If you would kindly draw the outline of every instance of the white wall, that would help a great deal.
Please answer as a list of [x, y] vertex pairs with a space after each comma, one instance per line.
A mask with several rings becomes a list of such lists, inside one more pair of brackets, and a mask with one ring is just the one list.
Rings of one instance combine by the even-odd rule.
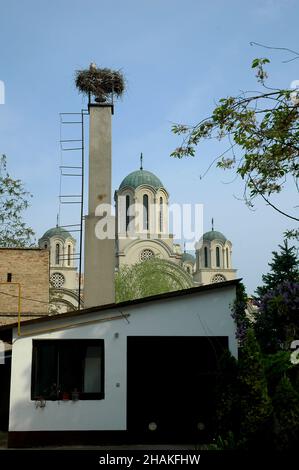
[[[33, 325], [22, 326], [22, 334], [30, 335], [18, 338], [14, 331], [9, 431], [64, 430], [126, 430], [126, 358], [127, 336], [228, 336], [230, 351], [237, 356], [237, 344], [235, 338], [235, 328], [231, 316], [230, 307], [235, 297], [235, 286], [228, 286], [204, 292], [122, 308], [121, 313], [130, 315], [128, 323], [124, 318], [87, 324], [88, 321], [120, 315], [120, 311], [116, 309], [70, 318], [58, 319]], [[35, 408], [35, 402], [30, 400], [31, 388], [32, 339], [61, 339], [69, 339], [105, 339], [105, 399], [92, 401], [47, 401], [45, 408]], [[61, 326], [61, 331], [38, 333], [34, 330], [42, 330]], [[62, 326], [72, 325], [68, 330]], [[119, 333], [118, 339], [113, 335]]]

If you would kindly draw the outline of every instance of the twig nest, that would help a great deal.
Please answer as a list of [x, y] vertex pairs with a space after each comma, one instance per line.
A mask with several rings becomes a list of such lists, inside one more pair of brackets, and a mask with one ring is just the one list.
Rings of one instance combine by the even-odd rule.
[[95, 95], [95, 102], [103, 102], [107, 101], [111, 94], [121, 97], [125, 90], [125, 80], [123, 74], [118, 70], [113, 70], [106, 68], [97, 68], [96, 64], [91, 63], [89, 69], [81, 70], [76, 71], [75, 82], [76, 86], [81, 93], [89, 95]]

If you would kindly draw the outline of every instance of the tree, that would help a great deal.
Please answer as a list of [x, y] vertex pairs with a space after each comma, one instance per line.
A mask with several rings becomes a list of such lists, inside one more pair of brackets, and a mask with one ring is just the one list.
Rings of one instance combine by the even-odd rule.
[[140, 298], [191, 287], [192, 285], [192, 279], [184, 270], [170, 262], [153, 258], [153, 259], [145, 261], [130, 266], [126, 265], [120, 268], [116, 276], [115, 282], [116, 300], [118, 302]]
[[[195, 156], [195, 149], [202, 140], [214, 138], [225, 141], [227, 145], [226, 150], [216, 158], [217, 166], [223, 169], [234, 169], [244, 182], [244, 199], [247, 205], [252, 207], [254, 198], [259, 195], [274, 209], [285, 216], [298, 221], [292, 213], [292, 208], [285, 212], [271, 202], [271, 195], [279, 192], [293, 180], [298, 190], [299, 164], [298, 154], [299, 146], [299, 130], [298, 123], [299, 101], [297, 92], [293, 90], [269, 87], [266, 85], [267, 73], [264, 68], [270, 61], [266, 58], [257, 58], [252, 61], [252, 68], [256, 70], [256, 77], [262, 89], [256, 92], [245, 91], [238, 95], [220, 99], [211, 116], [204, 118], [195, 125], [174, 124], [172, 128], [174, 133], [184, 137], [182, 143], [170, 156], [178, 158]], [[289, 235], [299, 234], [292, 231]]]
[[267, 384], [262, 356], [260, 348], [252, 329], [248, 329], [240, 356], [239, 363], [238, 383], [239, 393], [240, 427], [240, 444], [245, 447], [265, 446], [269, 437], [270, 420], [272, 412], [272, 407], [268, 392]]
[[236, 290], [236, 298], [232, 306], [232, 317], [236, 324], [236, 337], [241, 345], [246, 335], [247, 331], [251, 324], [250, 320], [247, 314], [247, 310], [248, 298], [245, 287], [243, 283], [238, 283]]
[[238, 395], [237, 376], [238, 368], [236, 359], [232, 356], [230, 352], [226, 351], [220, 360], [217, 376], [215, 395], [215, 427], [217, 431], [217, 437], [221, 436], [222, 441], [229, 440], [230, 435], [234, 436], [238, 430], [239, 426], [238, 419], [239, 414], [238, 405]]
[[273, 420], [273, 426], [275, 449], [282, 451], [297, 450], [299, 442], [299, 396], [293, 387], [288, 377], [284, 376], [281, 380], [277, 387], [273, 400], [274, 411]]
[[288, 247], [288, 241], [284, 239], [284, 244], [279, 246], [280, 250], [280, 254], [276, 251], [272, 252], [273, 257], [272, 261], [268, 264], [271, 268], [270, 272], [262, 276], [263, 285], [257, 288], [256, 292], [260, 298], [262, 296], [270, 290], [277, 287], [280, 284], [287, 281], [293, 283], [299, 282], [299, 276], [298, 259], [296, 250], [295, 246]]
[[299, 277], [298, 262], [295, 247], [289, 247], [287, 242], [280, 246], [280, 253], [273, 251], [273, 260], [269, 265], [271, 268], [270, 272], [262, 277], [264, 285], [257, 288], [258, 297], [255, 302], [258, 308], [255, 315], [254, 329], [258, 340], [264, 352], [270, 353], [274, 353], [280, 350], [288, 350], [292, 341], [299, 337]]
[[34, 234], [33, 230], [25, 224], [22, 218], [23, 212], [30, 205], [28, 200], [31, 196], [25, 189], [21, 180], [12, 178], [7, 171], [7, 160], [5, 155], [0, 156], [0, 247], [22, 247], [31, 246], [33, 242], [32, 238]]

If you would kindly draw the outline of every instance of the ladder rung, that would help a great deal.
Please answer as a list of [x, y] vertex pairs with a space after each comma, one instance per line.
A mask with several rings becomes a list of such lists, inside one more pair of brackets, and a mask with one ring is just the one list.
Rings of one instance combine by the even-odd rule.
[[59, 226], [62, 228], [67, 227], [77, 226], [80, 226], [82, 224], [70, 224], [68, 225]]
[[81, 204], [81, 202], [79, 201], [75, 202], [77, 201], [70, 202], [64, 201], [66, 202], [62, 201], [61, 200], [61, 204]]
[[82, 174], [69, 174], [61, 173], [61, 176], [80, 176], [81, 178]]
[[61, 124], [82, 124], [82, 121], [61, 121]]

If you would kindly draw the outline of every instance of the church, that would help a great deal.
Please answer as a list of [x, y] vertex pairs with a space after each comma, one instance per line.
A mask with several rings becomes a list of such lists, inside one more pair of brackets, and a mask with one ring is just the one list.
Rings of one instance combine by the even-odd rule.
[[[169, 193], [159, 177], [149, 171], [144, 169], [141, 155], [140, 168], [127, 175], [120, 184], [114, 195], [116, 219], [115, 256], [115, 271], [126, 265], [130, 266], [154, 258], [162, 260], [165, 265], [165, 276], [171, 276], [176, 290], [213, 283], [232, 280], [236, 278], [236, 271], [232, 265], [232, 243], [225, 235], [214, 229], [213, 219], [211, 230], [203, 234], [202, 238], [195, 244], [195, 256], [187, 251], [182, 249], [180, 244], [174, 241], [173, 234], [169, 232]], [[40, 248], [49, 250], [50, 260], [50, 313], [60, 313], [73, 310], [78, 308], [79, 277], [73, 255], [76, 251], [76, 239], [66, 230], [58, 225], [46, 231], [39, 241]], [[80, 301], [80, 308], [84, 307], [82, 295]], [[84, 291], [84, 282], [81, 278], [82, 291]]]

